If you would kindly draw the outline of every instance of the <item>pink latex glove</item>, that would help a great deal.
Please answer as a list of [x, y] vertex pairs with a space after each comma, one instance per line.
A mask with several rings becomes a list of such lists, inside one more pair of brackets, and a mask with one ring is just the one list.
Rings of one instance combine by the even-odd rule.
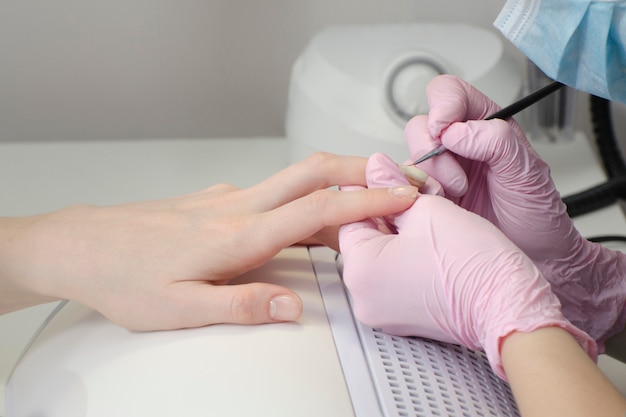
[[416, 158], [441, 143], [450, 151], [423, 163], [418, 166], [440, 182], [449, 198], [464, 208], [489, 220], [528, 255], [539, 268], [561, 301], [565, 317], [578, 327], [587, 332], [603, 346], [605, 339], [623, 329], [625, 320], [624, 307], [626, 299], [626, 265], [624, 255], [585, 240], [575, 228], [550, 176], [549, 167], [532, 148], [520, 127], [514, 120], [480, 120], [500, 109], [496, 104], [467, 83], [453, 76], [441, 76], [432, 81], [427, 90], [430, 112], [428, 116], [418, 116], [408, 123], [405, 133], [412, 158]]
[[[596, 347], [592, 339], [567, 321], [561, 314], [559, 301], [530, 259], [495, 227], [484, 219], [459, 207], [443, 197], [421, 194], [409, 210], [391, 219], [398, 233], [390, 234], [380, 230], [377, 221], [371, 219], [342, 226], [338, 235], [344, 263], [344, 281], [353, 299], [355, 316], [365, 323], [393, 334], [421, 336], [447, 342], [458, 343], [473, 349], [484, 348], [495, 371], [500, 377], [505, 378], [500, 359], [500, 344], [508, 334], [518, 331], [525, 332], [548, 326], [559, 326], [573, 334], [586, 351], [595, 359]], [[374, 154], [368, 162], [366, 173], [369, 188], [405, 184], [406, 180], [394, 162], [382, 154]]]

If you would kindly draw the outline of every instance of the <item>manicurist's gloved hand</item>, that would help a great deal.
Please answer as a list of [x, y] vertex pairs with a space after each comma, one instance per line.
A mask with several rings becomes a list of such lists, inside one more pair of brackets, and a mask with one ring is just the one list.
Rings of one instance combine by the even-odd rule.
[[530, 257], [550, 283], [561, 301], [565, 317], [602, 343], [606, 338], [622, 329], [625, 321], [624, 306], [626, 299], [626, 264], [623, 254], [606, 249], [583, 238], [575, 228], [550, 176], [549, 166], [534, 151], [518, 124], [513, 120], [480, 120], [499, 110], [499, 106], [467, 83], [453, 76], [441, 76], [432, 81], [427, 92], [430, 108], [429, 116], [417, 116], [408, 123], [405, 133], [411, 155], [414, 159], [441, 143], [450, 151], [420, 164], [420, 168], [439, 181], [444, 189], [447, 197], [464, 208], [489, 220]]
[[[344, 263], [344, 281], [352, 297], [357, 318], [367, 324], [397, 335], [415, 335], [464, 345], [473, 348], [484, 348], [493, 367], [501, 377], [505, 377], [500, 360], [500, 347], [503, 340], [513, 332], [527, 332], [546, 327], [557, 326], [571, 332], [591, 356], [595, 356], [595, 344], [591, 338], [568, 322], [561, 314], [559, 302], [540, 272], [527, 256], [488, 221], [440, 196], [421, 194], [409, 210], [384, 221], [371, 219], [345, 225], [340, 228], [339, 240]], [[375, 154], [369, 160], [366, 173], [369, 188], [386, 187], [407, 183], [396, 164], [382, 154]], [[397, 230], [393, 233], [382, 231], [379, 226], [386, 223]]]

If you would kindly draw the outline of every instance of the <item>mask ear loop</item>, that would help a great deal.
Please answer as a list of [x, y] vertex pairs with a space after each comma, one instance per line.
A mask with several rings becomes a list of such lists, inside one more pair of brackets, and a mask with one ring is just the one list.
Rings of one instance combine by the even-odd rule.
[[573, 218], [611, 205], [621, 199], [626, 198], [626, 164], [623, 159], [614, 133], [609, 100], [591, 95], [590, 100], [590, 107], [593, 130], [595, 135], [596, 143], [608, 179], [606, 182], [569, 196], [562, 199], [566, 205], [568, 214]]

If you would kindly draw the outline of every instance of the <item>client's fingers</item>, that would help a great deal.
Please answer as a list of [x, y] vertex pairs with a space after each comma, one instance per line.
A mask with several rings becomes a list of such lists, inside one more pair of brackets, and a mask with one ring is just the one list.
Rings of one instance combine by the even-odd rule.
[[312, 235], [327, 226], [347, 224], [371, 217], [380, 217], [402, 211], [409, 207], [415, 200], [418, 194], [417, 188], [409, 185], [401, 185], [389, 188], [378, 188], [357, 190], [348, 192], [332, 190], [321, 190], [307, 195], [275, 209], [258, 215], [258, 220], [246, 241], [249, 248], [266, 248], [266, 255], [271, 255], [283, 248]]
[[342, 156], [320, 152], [312, 155], [304, 160], [286, 168], [253, 187], [242, 191], [246, 196], [246, 200], [254, 204], [256, 211], [267, 211], [283, 205], [318, 190], [337, 185], [365, 185], [365, 174], [366, 158], [350, 156]]

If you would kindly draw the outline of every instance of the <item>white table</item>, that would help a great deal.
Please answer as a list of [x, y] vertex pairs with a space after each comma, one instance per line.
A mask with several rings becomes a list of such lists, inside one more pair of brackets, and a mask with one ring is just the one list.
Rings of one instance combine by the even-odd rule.
[[[227, 182], [243, 187], [249, 186], [267, 177], [287, 165], [286, 139], [282, 138], [251, 138], [247, 139], [187, 139], [8, 144], [0, 144], [0, 216], [21, 216], [49, 211], [74, 203], [87, 203], [104, 205], [130, 201], [168, 197], [198, 190], [220, 182]], [[574, 144], [535, 145], [539, 151], [550, 164], [559, 190], [565, 195], [603, 181], [604, 176], [596, 163], [585, 139], [579, 136]], [[0, 416], [4, 410], [4, 389], [9, 374], [29, 340], [57, 304], [53, 303], [5, 315], [0, 318], [0, 388]], [[626, 221], [620, 207], [614, 206], [576, 219], [576, 225], [584, 235], [626, 234]], [[626, 379], [623, 364], [602, 356], [600, 366], [626, 394]]]

